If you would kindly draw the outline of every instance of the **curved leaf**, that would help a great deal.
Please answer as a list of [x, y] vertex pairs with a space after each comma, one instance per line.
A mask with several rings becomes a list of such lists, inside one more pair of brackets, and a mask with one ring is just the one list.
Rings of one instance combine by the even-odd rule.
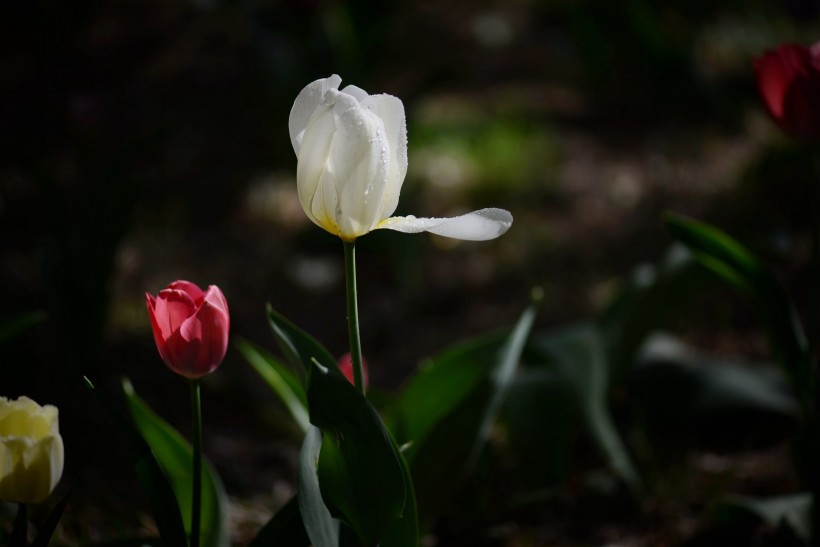
[[307, 374], [310, 370], [314, 359], [321, 365], [330, 371], [341, 376], [336, 360], [317, 340], [291, 322], [268, 305], [268, 318], [280, 348], [291, 365], [303, 371]]
[[752, 299], [757, 312], [767, 327], [774, 350], [789, 373], [796, 392], [800, 394], [802, 404], [808, 410], [814, 395], [811, 391], [811, 364], [808, 343], [792, 302], [783, 287], [757, 258], [741, 244], [729, 235], [708, 224], [675, 215], [667, 215], [666, 222], [673, 234], [691, 249], [696, 258], [720, 277]]
[[534, 292], [533, 301], [523, 313], [512, 332], [493, 333], [452, 346], [425, 364], [396, 398], [388, 413], [389, 422], [399, 442], [408, 445], [404, 454], [412, 474], [415, 491], [425, 515], [431, 515], [461, 483], [469, 469], [474, 466], [505, 399], [517, 371], [518, 363], [534, 320], [539, 299]]
[[[193, 453], [191, 445], [169, 424], [151, 410], [147, 405], [135, 392], [129, 381], [126, 378], [123, 382], [123, 389], [133, 420], [147, 442], [151, 447], [169, 478], [181, 510], [186, 530], [190, 535], [192, 498], [192, 463]], [[227, 522], [228, 501], [221, 480], [210, 462], [203, 458], [201, 511], [202, 516], [201, 543], [202, 547], [223, 547], [229, 545]]]
[[[250, 542], [247, 547], [267, 547], [280, 545], [291, 547], [310, 547], [311, 541], [306, 532], [300, 513], [298, 499], [295, 495], [283, 507], [279, 509]], [[320, 544], [313, 542], [314, 547], [319, 547]]]
[[332, 517], [322, 498], [318, 473], [318, 466], [322, 442], [322, 431], [315, 427], [310, 427], [306, 433], [300, 453], [297, 471], [298, 487], [298, 507], [306, 533], [314, 547], [339, 547], [339, 521]]
[[532, 339], [530, 346], [541, 354], [545, 364], [551, 365], [573, 389], [576, 394], [580, 411], [585, 420], [589, 434], [607, 459], [610, 466], [635, 493], [641, 489], [641, 481], [628, 452], [616, 428], [608, 406], [609, 380], [609, 365], [601, 334], [593, 324], [581, 324], [545, 334]]
[[301, 429], [306, 432], [310, 426], [307, 405], [307, 396], [298, 379], [278, 360], [258, 346], [246, 340], [240, 338], [235, 343], [237, 348], [256, 371], [277, 394], [290, 412], [294, 420]]
[[97, 398], [105, 410], [105, 414], [123, 440], [136, 473], [150, 503], [156, 524], [165, 545], [177, 547], [187, 547], [187, 539], [179, 506], [169, 479], [151, 448], [133, 424], [106, 399], [94, 386], [88, 378], [84, 376], [84, 381], [87, 387]]
[[394, 520], [402, 517], [407, 498], [404, 474], [396, 448], [378, 414], [366, 398], [340, 374], [333, 374], [315, 361], [309, 375], [308, 394], [311, 422], [324, 432], [319, 460], [318, 472], [322, 498], [333, 515], [349, 525], [365, 545], [375, 545], [390, 528]]

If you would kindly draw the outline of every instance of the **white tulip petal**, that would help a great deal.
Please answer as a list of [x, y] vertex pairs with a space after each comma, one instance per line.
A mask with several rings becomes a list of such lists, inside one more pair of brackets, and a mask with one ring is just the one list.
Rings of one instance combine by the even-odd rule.
[[446, 218], [418, 218], [413, 216], [388, 218], [378, 225], [376, 229], [388, 229], [406, 233], [413, 233], [428, 232], [451, 238], [472, 241], [482, 241], [497, 238], [506, 232], [511, 226], [513, 219], [511, 213], [502, 209], [488, 208], [479, 210], [456, 217]]
[[371, 110], [364, 108], [355, 97], [344, 92], [331, 92], [335, 95], [333, 110], [335, 123], [335, 136], [327, 162], [334, 172], [334, 176], [341, 214], [336, 214], [337, 224], [342, 234], [349, 237], [357, 237], [370, 231], [381, 219], [382, 195], [390, 161], [388, 146], [383, 123]]
[[342, 80], [339, 76], [334, 74], [331, 77], [317, 80], [305, 87], [298, 95], [291, 110], [289, 118], [289, 132], [294, 150], [298, 156], [305, 130], [316, 109], [322, 104], [324, 96], [329, 89], [337, 89]]
[[395, 210], [398, 204], [400, 191], [406, 175], [408, 165], [407, 152], [407, 133], [404, 107], [400, 99], [386, 94], [369, 96], [360, 102], [382, 120], [389, 149], [389, 169], [384, 186], [384, 192], [382, 198], [382, 209], [379, 214], [382, 219], [389, 217]]

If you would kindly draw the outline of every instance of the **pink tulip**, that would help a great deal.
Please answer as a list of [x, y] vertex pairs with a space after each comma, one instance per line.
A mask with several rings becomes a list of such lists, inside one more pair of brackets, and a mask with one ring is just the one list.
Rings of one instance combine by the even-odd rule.
[[[349, 352], [339, 357], [337, 363], [341, 371], [351, 384], [354, 384], [354, 378], [352, 358], [350, 352]], [[363, 358], [362, 362], [363, 372], [363, 381], [366, 389], [369, 385], [369, 377], [366, 360]]]
[[146, 301], [156, 344], [162, 359], [171, 370], [190, 379], [196, 379], [208, 374], [217, 368], [224, 358], [228, 344], [230, 321], [227, 302], [219, 287], [211, 285], [204, 292], [196, 285], [187, 281], [175, 281], [159, 292], [156, 298], [146, 292]]
[[766, 52], [754, 61], [758, 90], [771, 116], [784, 132], [797, 139], [808, 141], [820, 139], [820, 42], [808, 47], [791, 44], [782, 45], [775, 49]]

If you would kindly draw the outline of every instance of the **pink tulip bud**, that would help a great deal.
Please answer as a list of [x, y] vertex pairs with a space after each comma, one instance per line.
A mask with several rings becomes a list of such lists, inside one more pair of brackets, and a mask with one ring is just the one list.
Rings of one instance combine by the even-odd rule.
[[758, 90], [771, 116], [784, 132], [797, 139], [811, 141], [820, 139], [820, 71], [820, 41], [812, 46], [786, 44], [766, 52], [754, 61]]
[[219, 287], [211, 285], [204, 292], [196, 285], [187, 281], [175, 281], [159, 292], [156, 298], [146, 292], [146, 301], [156, 344], [162, 359], [171, 370], [190, 379], [196, 379], [208, 374], [217, 368], [224, 358], [228, 344], [230, 321], [227, 302]]
[[[354, 378], [352, 357], [350, 352], [343, 354], [338, 360], [337, 363], [341, 371], [351, 384], [354, 384]], [[369, 385], [369, 375], [366, 361], [363, 357], [362, 361], [363, 373], [363, 381], [366, 389]]]

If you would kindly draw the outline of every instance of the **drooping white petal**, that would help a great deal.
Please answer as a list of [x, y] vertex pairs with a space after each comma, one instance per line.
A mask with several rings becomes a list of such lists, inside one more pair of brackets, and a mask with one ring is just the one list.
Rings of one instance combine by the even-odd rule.
[[311, 118], [318, 106], [322, 103], [325, 93], [330, 89], [337, 89], [342, 80], [339, 76], [334, 74], [331, 77], [317, 80], [305, 87], [298, 95], [291, 110], [289, 118], [289, 132], [294, 150], [298, 156], [305, 130]]
[[376, 229], [388, 229], [406, 233], [428, 232], [451, 238], [472, 241], [482, 241], [497, 238], [506, 232], [511, 226], [513, 219], [511, 213], [502, 209], [489, 208], [479, 210], [456, 217], [446, 218], [418, 218], [413, 216], [388, 218], [378, 225]]

